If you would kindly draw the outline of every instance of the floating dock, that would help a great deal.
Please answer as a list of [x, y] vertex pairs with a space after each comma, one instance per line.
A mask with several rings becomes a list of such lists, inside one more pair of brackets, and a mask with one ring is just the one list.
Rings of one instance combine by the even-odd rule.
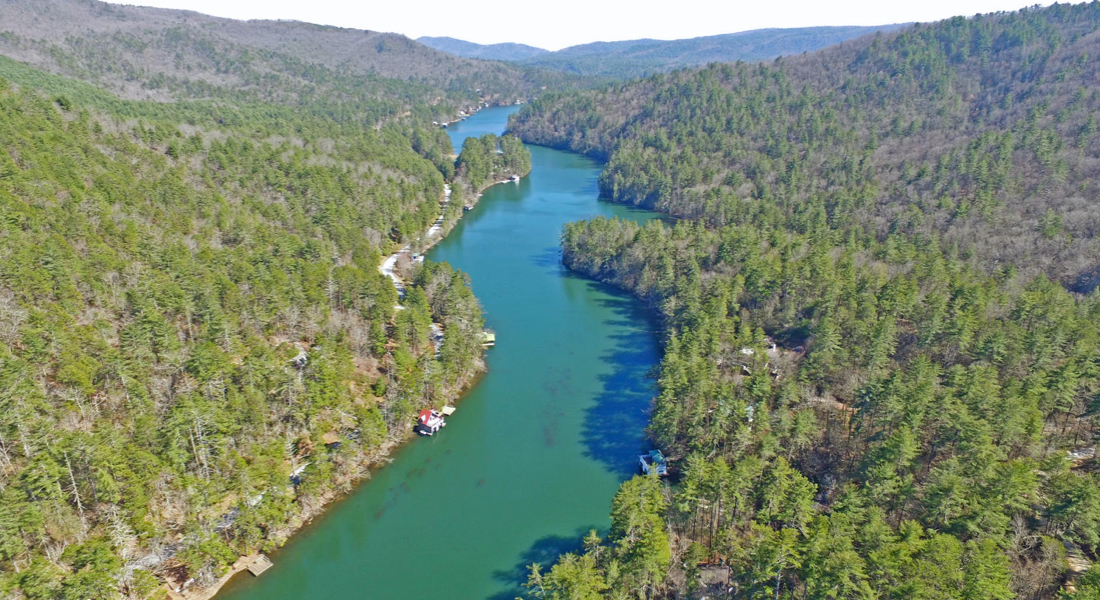
[[262, 554], [247, 567], [248, 571], [257, 577], [273, 566], [273, 562], [265, 555]]

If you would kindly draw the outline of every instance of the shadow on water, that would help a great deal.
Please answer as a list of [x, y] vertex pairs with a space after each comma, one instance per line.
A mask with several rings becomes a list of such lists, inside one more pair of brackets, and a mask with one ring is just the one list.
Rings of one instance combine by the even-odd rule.
[[[645, 444], [643, 435], [654, 390], [651, 374], [658, 352], [653, 319], [639, 303], [618, 289], [566, 270], [561, 277], [580, 280], [597, 295], [593, 301], [611, 314], [604, 323], [613, 327], [615, 332], [609, 335], [613, 346], [599, 358], [608, 367], [607, 374], [600, 376], [601, 390], [592, 406], [585, 411], [581, 434], [585, 455], [624, 481], [637, 472], [637, 456]], [[548, 569], [563, 553], [582, 551], [584, 537], [593, 527], [578, 528], [572, 536], [547, 536], [538, 540], [522, 554], [510, 569], [493, 572], [493, 578], [508, 588], [491, 596], [486, 600], [513, 600], [524, 595], [530, 565], [537, 563]], [[560, 258], [555, 247], [533, 258], [540, 267], [548, 268], [560, 266]]]
[[645, 444], [644, 434], [654, 393], [651, 371], [657, 357], [656, 341], [652, 329], [652, 317], [632, 298], [626, 296], [622, 291], [605, 284], [589, 281], [590, 286], [608, 296], [598, 299], [599, 304], [613, 313], [614, 317], [604, 323], [614, 326], [618, 331], [608, 337], [613, 343], [612, 349], [600, 357], [601, 361], [611, 367], [608, 373], [599, 377], [602, 390], [591, 407], [586, 410], [581, 432], [586, 456], [600, 463], [609, 471], [626, 480], [638, 471], [637, 457]]
[[[643, 451], [644, 437], [638, 434], [646, 429], [649, 407], [652, 400], [652, 391], [648, 384], [649, 366], [645, 364], [651, 352], [621, 349], [604, 356], [601, 360], [617, 365], [614, 374], [599, 377], [605, 390], [597, 397], [597, 403], [586, 410], [582, 433], [586, 456], [600, 463], [609, 471], [625, 480], [638, 472], [637, 455]], [[634, 340], [636, 336], [616, 336], [621, 339]]]
[[562, 258], [560, 246], [555, 245], [546, 248], [530, 257], [531, 263], [537, 267], [557, 272], [562, 268]]
[[529, 565], [536, 563], [547, 569], [563, 554], [582, 550], [584, 537], [593, 527], [588, 528], [580, 528], [573, 536], [546, 536], [536, 541], [530, 548], [523, 552], [520, 558], [511, 569], [496, 571], [493, 575], [494, 579], [508, 586], [506, 590], [490, 596], [487, 600], [514, 600], [527, 592], [523, 586], [527, 582], [529, 573]]

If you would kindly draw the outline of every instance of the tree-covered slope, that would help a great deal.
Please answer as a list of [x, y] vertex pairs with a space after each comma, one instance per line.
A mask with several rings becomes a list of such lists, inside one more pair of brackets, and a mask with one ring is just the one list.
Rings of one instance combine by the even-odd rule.
[[[491, 133], [479, 138], [467, 138], [456, 163], [456, 172], [459, 184], [452, 189], [462, 192], [460, 197], [472, 198], [479, 195], [481, 191], [496, 183], [515, 177], [523, 177], [531, 172], [531, 153], [516, 136], [499, 137]], [[474, 201], [467, 201], [468, 206]]]
[[[481, 368], [481, 312], [464, 276], [443, 265], [425, 265], [410, 273], [404, 310], [394, 312], [397, 292], [378, 270], [381, 254], [418, 239], [438, 215], [445, 179], [455, 175], [446, 133], [395, 116], [387, 103], [344, 106], [350, 116], [364, 110], [389, 117], [374, 127], [313, 105], [301, 110], [276, 104], [126, 102], [82, 83], [46, 74], [4, 59], [3, 68], [23, 83], [0, 79], [0, 343], [0, 592], [10, 598], [145, 598], [163, 580], [205, 586], [239, 555], [275, 545], [337, 493], [348, 489], [393, 443], [407, 436], [414, 411], [452, 398]], [[431, 338], [431, 323], [441, 324], [446, 339], [437, 353]]]
[[[610, 158], [600, 184], [606, 195], [681, 215], [676, 225], [598, 219], [566, 226], [562, 241], [567, 266], [635, 292], [663, 315], [667, 336], [650, 428], [652, 439], [673, 461], [673, 483], [667, 489], [647, 477], [627, 482], [614, 501], [609, 537], [585, 539], [585, 549], [531, 575], [531, 594], [543, 598], [953, 598], [962, 599], [1057, 598], [1077, 567], [1100, 558], [1100, 489], [1095, 452], [1100, 392], [1100, 296], [1067, 291], [1095, 266], [1097, 65], [1091, 58], [1100, 35], [1100, 3], [946, 21], [776, 64], [719, 66], [533, 103], [511, 127], [529, 141], [562, 145]], [[1100, 594], [1096, 573], [1075, 581], [1080, 599]]]
[[444, 52], [461, 57], [488, 60], [513, 61], [521, 61], [550, 51], [524, 44], [513, 43], [479, 44], [448, 37], [437, 37], [425, 36], [416, 39], [416, 41], [429, 47]]
[[879, 237], [893, 230], [943, 241], [988, 267], [1010, 263], [1075, 284], [1100, 264], [1095, 240], [1100, 220], [1095, 204], [1100, 96], [1097, 86], [1100, 46], [1095, 3], [916, 26], [897, 35], [870, 38], [810, 55], [759, 65], [731, 64], [651, 78], [602, 91], [546, 98], [524, 109], [511, 127], [529, 141], [565, 147], [609, 159], [600, 190], [610, 197], [716, 223], [727, 222], [775, 203], [784, 218], [825, 219], [833, 226]]
[[876, 32], [886, 32], [898, 29], [899, 25], [873, 26], [815, 27], [782, 29], [763, 29], [736, 33], [677, 40], [660, 40], [646, 39], [611, 42], [598, 42], [575, 46], [521, 60], [525, 64], [578, 75], [608, 77], [624, 79], [642, 77], [686, 67], [695, 67], [714, 62], [755, 61], [810, 52]]
[[[487, 103], [523, 99], [565, 77], [445, 56], [398, 36], [290, 23], [238, 22], [185, 13], [70, 0], [0, 1], [0, 170], [0, 313], [7, 324], [0, 349], [0, 596], [31, 599], [146, 598], [161, 584], [210, 586], [239, 555], [275, 547], [408, 435], [415, 411], [451, 400], [481, 369], [481, 312], [464, 276], [445, 265], [400, 265], [408, 293], [397, 311], [395, 286], [378, 272], [381, 256], [407, 244], [417, 246], [442, 209], [445, 181], [461, 196], [481, 170], [457, 167], [448, 136], [430, 123]], [[461, 203], [451, 202], [445, 226], [461, 215]], [[458, 163], [481, 164], [476, 151]], [[442, 328], [444, 341], [433, 338], [433, 323]]]

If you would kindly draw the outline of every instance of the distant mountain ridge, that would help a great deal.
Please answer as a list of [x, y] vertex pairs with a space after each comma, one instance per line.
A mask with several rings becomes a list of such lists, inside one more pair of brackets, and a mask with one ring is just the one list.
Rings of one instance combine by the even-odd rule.
[[813, 51], [876, 32], [889, 32], [905, 26], [900, 24], [877, 26], [845, 26], [780, 29], [776, 28], [754, 30], [736, 33], [675, 40], [642, 39], [610, 42], [597, 42], [569, 47], [552, 52], [518, 44], [481, 45], [452, 38], [420, 38], [416, 40], [435, 49], [463, 57], [509, 61], [584, 76], [632, 78], [715, 62], [756, 61]]
[[464, 58], [472, 58], [488, 60], [513, 61], [522, 61], [551, 52], [544, 49], [518, 43], [504, 43], [484, 45], [449, 37], [437, 37], [425, 36], [416, 39], [417, 42], [434, 49]]
[[300, 101], [301, 94], [324, 94], [334, 98], [364, 92], [391, 99], [399, 95], [385, 79], [400, 82], [398, 87], [421, 86], [416, 95], [430, 94], [430, 89], [478, 102], [477, 89], [486, 101], [506, 103], [527, 97], [542, 89], [554, 89], [564, 80], [559, 72], [538, 72], [524, 65], [476, 61], [433, 50], [402, 35], [287, 21], [244, 21], [214, 17], [195, 12], [103, 3], [96, 0], [0, 0], [0, 54], [42, 69], [89, 82], [127, 98], [163, 100], [200, 99], [229, 90], [258, 100]]

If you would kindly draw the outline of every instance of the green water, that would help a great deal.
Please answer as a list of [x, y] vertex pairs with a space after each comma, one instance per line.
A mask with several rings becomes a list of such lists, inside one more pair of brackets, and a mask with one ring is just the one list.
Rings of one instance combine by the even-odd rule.
[[[659, 359], [653, 322], [637, 301], [609, 288], [570, 274], [560, 263], [558, 243], [562, 223], [601, 214], [644, 220], [656, 215], [596, 201], [599, 164], [579, 155], [532, 146], [533, 173], [519, 183], [493, 186], [445, 240], [428, 253], [431, 260], [446, 261], [469, 274], [485, 310], [487, 325], [497, 332], [497, 346], [488, 352], [489, 373], [460, 401], [446, 428], [434, 437], [413, 440], [350, 497], [340, 502], [272, 557], [276, 566], [259, 578], [240, 574], [223, 593], [230, 599], [396, 599], [513, 600], [531, 562], [542, 562], [575, 547], [587, 529], [607, 530], [610, 501], [620, 482], [635, 473], [653, 385], [646, 375]], [[466, 136], [502, 132], [512, 108], [485, 110], [448, 130], [457, 149]]]

